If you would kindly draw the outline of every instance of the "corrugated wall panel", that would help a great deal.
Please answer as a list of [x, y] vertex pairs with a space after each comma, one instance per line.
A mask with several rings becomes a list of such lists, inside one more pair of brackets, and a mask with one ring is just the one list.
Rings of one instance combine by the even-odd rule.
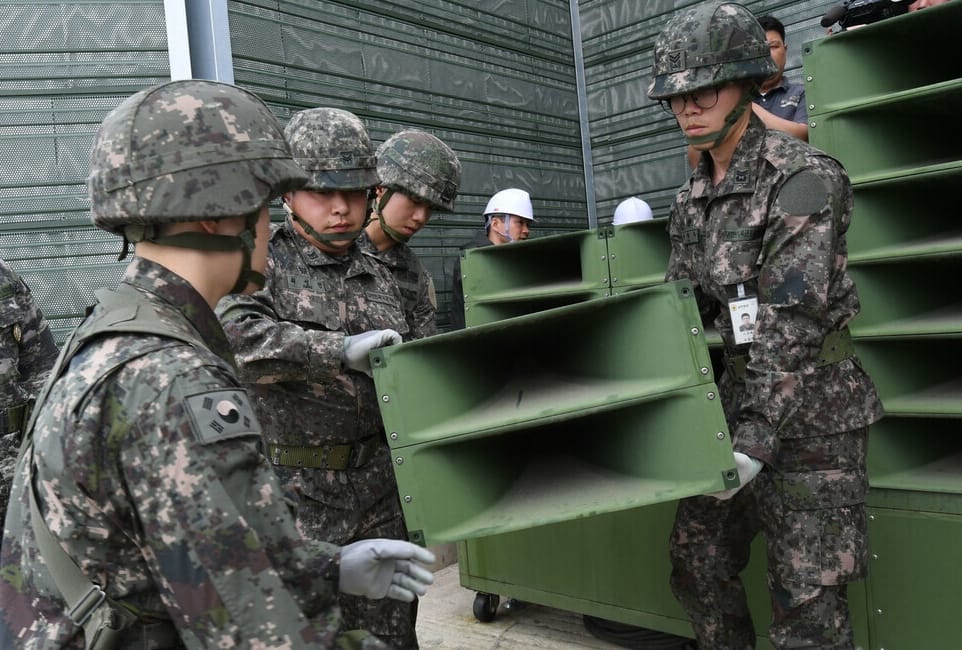
[[4, 2], [0, 20], [0, 171], [0, 255], [25, 277], [47, 317], [58, 341], [62, 341], [78, 320], [96, 288], [115, 283], [125, 263], [117, 263], [120, 240], [90, 226], [85, 182], [92, 136], [104, 116], [125, 97], [143, 87], [170, 78], [162, 0], [135, 2]]
[[439, 213], [412, 243], [435, 279], [439, 296], [439, 322], [446, 325], [451, 269], [459, 246], [481, 226], [480, 214], [490, 194], [515, 185], [530, 190], [539, 224], [534, 236], [586, 227], [587, 216], [569, 7], [566, 0], [519, 0], [503, 2], [326, 2], [308, 1], [270, 2], [252, 0], [228, 3], [236, 83], [253, 90], [272, 105], [283, 120], [296, 110], [317, 106], [334, 106], [353, 111], [365, 121], [376, 144], [407, 125], [422, 128], [440, 137], [458, 153], [465, 171], [455, 214]]

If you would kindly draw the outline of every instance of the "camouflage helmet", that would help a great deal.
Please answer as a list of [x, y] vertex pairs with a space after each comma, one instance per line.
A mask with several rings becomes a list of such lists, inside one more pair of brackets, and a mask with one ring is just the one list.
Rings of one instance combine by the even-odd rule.
[[309, 179], [305, 189], [322, 190], [366, 190], [378, 184], [374, 148], [363, 122], [354, 114], [348, 111], [334, 108], [321, 107], [299, 111], [293, 115], [284, 132], [293, 152], [295, 160], [308, 174]]
[[453, 210], [461, 176], [461, 164], [455, 153], [437, 137], [417, 129], [405, 129], [389, 137], [377, 150], [377, 170], [381, 185], [399, 191], [429, 204], [436, 209]]
[[653, 78], [647, 93], [649, 98], [658, 100], [733, 81], [754, 79], [760, 81], [777, 73], [777, 67], [771, 56], [765, 33], [751, 12], [742, 5], [734, 3], [702, 2], [676, 14], [657, 37], [654, 47]]
[[279, 122], [258, 96], [230, 84], [205, 80], [178, 80], [155, 85], [130, 96], [106, 116], [95, 135], [90, 160], [88, 183], [93, 224], [103, 229], [122, 235], [127, 227], [231, 217], [255, 212], [269, 200], [303, 184], [306, 175], [293, 161]]

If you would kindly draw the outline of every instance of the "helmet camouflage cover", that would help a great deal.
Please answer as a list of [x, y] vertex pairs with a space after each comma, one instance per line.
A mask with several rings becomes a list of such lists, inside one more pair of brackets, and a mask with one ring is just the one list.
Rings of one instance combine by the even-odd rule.
[[285, 129], [284, 133], [291, 147], [296, 162], [308, 173], [309, 179], [304, 188], [318, 190], [365, 190], [378, 184], [374, 148], [364, 124], [355, 114], [341, 109], [323, 107], [303, 110], [294, 114]]
[[391, 136], [377, 150], [377, 169], [381, 184], [425, 202], [438, 209], [453, 211], [461, 176], [461, 164], [453, 150], [434, 135], [415, 129], [406, 129]]
[[702, 2], [674, 15], [657, 38], [654, 47], [653, 78], [648, 90], [648, 98], [659, 100], [732, 81], [750, 79], [763, 80], [777, 72], [777, 67], [770, 54], [765, 32], [748, 9], [737, 3]]
[[94, 137], [88, 181], [93, 224], [120, 235], [127, 226], [214, 219], [250, 214], [278, 195], [304, 184], [305, 174], [293, 161], [278, 121], [269, 109], [255, 94], [227, 83], [204, 80], [177, 80], [152, 86], [129, 97], [106, 116]]

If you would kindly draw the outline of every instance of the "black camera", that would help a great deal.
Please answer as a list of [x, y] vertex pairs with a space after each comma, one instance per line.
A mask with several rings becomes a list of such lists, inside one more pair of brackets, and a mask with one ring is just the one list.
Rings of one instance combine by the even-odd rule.
[[847, 0], [846, 2], [827, 11], [821, 20], [821, 25], [827, 28], [837, 22], [844, 29], [852, 26], [869, 24], [884, 19], [904, 14], [908, 11], [911, 0]]

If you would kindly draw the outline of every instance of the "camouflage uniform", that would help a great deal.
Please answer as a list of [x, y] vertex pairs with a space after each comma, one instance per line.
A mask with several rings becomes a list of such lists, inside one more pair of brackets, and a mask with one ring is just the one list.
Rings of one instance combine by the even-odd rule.
[[[72, 336], [45, 389], [17, 466], [0, 558], [0, 648], [88, 648], [101, 631], [119, 633], [116, 643], [94, 648], [384, 648], [382, 643], [363, 633], [342, 634], [337, 597], [341, 584], [339, 548], [302, 538], [287, 499], [263, 452], [260, 426], [234, 372], [228, 341], [206, 297], [177, 273], [149, 259], [134, 257], [118, 289], [97, 291], [97, 303]], [[252, 277], [257, 224], [269, 199], [303, 183], [306, 177], [294, 163], [276, 118], [256, 96], [231, 85], [197, 79], [155, 85], [123, 101], [102, 123], [92, 148], [89, 181], [93, 221], [97, 226], [131, 240], [202, 251], [243, 251], [239, 284]], [[211, 219], [245, 215], [246, 229], [236, 235], [163, 227], [172, 222], [197, 220], [209, 212]], [[69, 603], [88, 603], [94, 626], [80, 614], [68, 614]], [[74, 601], [78, 585], [90, 587], [87, 597]], [[38, 541], [49, 535], [54, 548], [43, 551]], [[107, 600], [99, 601], [90, 582], [102, 588]], [[174, 266], [193, 269], [194, 256]], [[35, 507], [44, 521], [34, 520]]]
[[436, 318], [436, 303], [433, 280], [414, 251], [407, 244], [397, 243], [390, 248], [379, 252], [365, 231], [357, 240], [357, 244], [363, 252], [376, 258], [386, 265], [394, 277], [401, 297], [402, 305], [410, 334], [409, 339], [419, 339], [438, 333]]
[[[867, 426], [883, 415], [875, 387], [852, 352], [834, 363], [819, 362], [826, 336], [843, 330], [860, 309], [856, 289], [848, 273], [845, 234], [850, 222], [853, 195], [847, 176], [838, 162], [803, 142], [776, 131], [769, 131], [752, 115], [723, 182], [714, 188], [704, 159], [675, 199], [669, 224], [672, 252], [666, 279], [691, 278], [703, 309], [723, 338], [729, 367], [719, 385], [735, 449], [765, 462], [765, 470], [729, 502], [700, 496], [681, 502], [672, 536], [673, 590], [689, 611], [703, 647], [733, 649], [754, 648], [755, 634], [737, 575], [747, 562], [749, 542], [760, 529], [768, 541], [769, 575], [775, 613], [769, 636], [776, 647], [797, 647], [801, 640], [822, 648], [848, 647], [852, 637], [845, 606], [845, 583], [864, 577], [866, 566], [865, 514]], [[759, 299], [754, 342], [736, 346], [728, 304], [740, 283]], [[749, 355], [742, 370], [739, 355]]]
[[[333, 647], [340, 624], [337, 602], [338, 548], [302, 539], [271, 467], [262, 454], [259, 426], [234, 375], [226, 339], [209, 305], [187, 282], [155, 263], [135, 258], [117, 292], [122, 306], [112, 312], [98, 306], [74, 334], [78, 342], [105, 323], [129, 318], [135, 307], [153, 315], [158, 334], [102, 333], [76, 351], [49, 393], [34, 430], [35, 483], [50, 530], [90, 578], [104, 585], [109, 597], [135, 609], [144, 625], [130, 628], [121, 648], [143, 647], [138, 641], [148, 623], [152, 638], [167, 640], [157, 647], [218, 647], [225, 643], [246, 647]], [[19, 464], [2, 552], [0, 647], [84, 648], [82, 629], [71, 623], [40, 558], [29, 517], [28, 466]], [[220, 406], [229, 400], [239, 414], [239, 423], [232, 426], [232, 417], [211, 418], [202, 402], [209, 398]]]
[[[311, 537], [342, 545], [355, 540], [378, 537], [407, 539], [389, 450], [384, 433], [373, 380], [365, 374], [344, 368], [340, 360], [345, 336], [377, 329], [392, 329], [409, 339], [398, 290], [388, 268], [355, 246], [343, 257], [329, 256], [302, 238], [288, 221], [273, 230], [264, 289], [250, 296], [230, 295], [216, 307], [235, 351], [241, 379], [248, 385], [276, 471], [287, 488], [293, 489], [299, 499], [298, 522]], [[415, 605], [388, 600], [376, 601], [342, 595], [341, 602], [346, 626], [366, 629], [398, 648], [417, 648], [414, 626]], [[321, 457], [314, 467], [284, 467], [285, 458], [316, 453]]]
[[[804, 142], [769, 129], [750, 111], [722, 181], [713, 184], [711, 157], [707, 151], [671, 207], [669, 226], [671, 252], [666, 280], [691, 279], [706, 324], [713, 322], [723, 341], [725, 370], [718, 384], [735, 451], [765, 463], [760, 473], [728, 501], [705, 495], [680, 501], [671, 538], [672, 590], [690, 615], [700, 648], [739, 650], [755, 647], [755, 631], [738, 573], [747, 565], [751, 541], [759, 531], [765, 534], [773, 615], [768, 637], [776, 648], [852, 648], [846, 584], [866, 575], [867, 427], [883, 415], [876, 388], [859, 363], [846, 326], [860, 309], [856, 288], [847, 271], [846, 235], [852, 212], [852, 188], [840, 163]], [[654, 73], [648, 97], [665, 100], [732, 81], [758, 82], [775, 71], [761, 27], [747, 9], [735, 3], [702, 3], [677, 14], [655, 42]], [[737, 343], [729, 305], [749, 296], [758, 300], [753, 342]], [[751, 95], [746, 90], [720, 130], [689, 142], [717, 146], [743, 115]]]
[[0, 518], [5, 513], [17, 455], [20, 444], [20, 432], [28, 416], [29, 405], [40, 391], [49, 371], [56, 359], [58, 350], [46, 321], [25, 283], [6, 263], [0, 260]]

